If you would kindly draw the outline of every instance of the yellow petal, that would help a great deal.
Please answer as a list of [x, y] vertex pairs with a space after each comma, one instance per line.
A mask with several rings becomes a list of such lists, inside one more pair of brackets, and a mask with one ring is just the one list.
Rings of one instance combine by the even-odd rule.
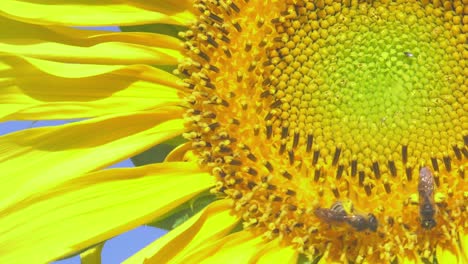
[[46, 27], [24, 23], [0, 17], [0, 53], [6, 53], [64, 62], [98, 64], [133, 64], [140, 63], [162, 65], [177, 64], [179, 59], [183, 58], [181, 52], [181, 41], [171, 36], [149, 33], [130, 33], [94, 31], [89, 31], [59, 26], [52, 26]]
[[409, 264], [424, 264], [424, 263], [421, 257], [417, 252], [413, 251], [408, 251], [404, 253], [406, 254], [396, 256], [397, 260], [398, 263]]
[[455, 264], [459, 263], [462, 264], [462, 260], [458, 255], [458, 254], [451, 249], [449, 249], [445, 247], [444, 248], [439, 245], [436, 248], [436, 253], [437, 261], [440, 263], [446, 263]]
[[80, 254], [81, 264], [101, 264], [101, 255], [104, 244], [105, 243], [99, 243], [99, 244], [88, 249], [81, 253]]
[[121, 66], [78, 64], [67, 64], [27, 58], [2, 57], [0, 61], [0, 87], [2, 91], [0, 95], [0, 120], [33, 120], [87, 118], [109, 114], [125, 113], [152, 109], [163, 106], [180, 105], [182, 93], [177, 83], [177, 77], [158, 69], [143, 65]]
[[239, 231], [216, 241], [204, 245], [190, 254], [183, 256], [184, 257], [175, 263], [192, 263], [215, 264], [221, 263], [226, 264], [252, 263], [254, 258], [267, 242], [259, 235], [254, 234], [248, 231]]
[[[44, 42], [55, 42], [67, 44], [75, 46], [91, 46], [106, 42], [117, 42], [147, 46], [164, 48], [178, 50], [182, 50], [182, 44], [180, 40], [176, 38], [167, 35], [143, 32], [113, 32], [89, 29], [85, 30], [64, 26], [45, 26], [25, 23], [0, 16], [0, 30], [2, 33], [0, 36], [0, 42], [19, 45], [41, 41]], [[70, 53], [70, 56], [75, 55]]]
[[186, 154], [191, 148], [192, 143], [191, 142], [187, 142], [178, 146], [171, 151], [166, 157], [165, 161], [173, 162], [174, 161], [187, 161], [187, 159], [185, 157]]
[[9, 134], [0, 138], [0, 182], [0, 208], [27, 197], [32, 193], [75, 177], [87, 172], [105, 167], [120, 160], [133, 156], [138, 153], [183, 132], [184, 128], [183, 120], [179, 119], [182, 115], [181, 110], [169, 109], [163, 109], [158, 112], [152, 113], [133, 113], [117, 116], [107, 116], [56, 127], [37, 128]]
[[138, 0], [129, 0], [128, 3], [132, 3], [133, 5], [141, 7], [145, 9], [151, 10], [155, 10], [167, 14], [173, 14], [181, 12], [185, 10], [190, 10], [194, 8], [194, 0], [160, 0], [156, 1]]
[[256, 258], [252, 259], [252, 263], [262, 264], [279, 263], [285, 263], [283, 264], [292, 263], [297, 263], [298, 256], [298, 252], [288, 245], [288, 247], [280, 244], [279, 240], [275, 240], [268, 243], [262, 250], [258, 252]]
[[[184, 89], [180, 84], [180, 79], [176, 76], [160, 69], [146, 65], [118, 65], [84, 64], [65, 63], [55, 62], [46, 60], [36, 59], [28, 57], [5, 56], [1, 56], [0, 67], [1, 77], [8, 78], [18, 77], [19, 73], [15, 75], [12, 73], [16, 67], [20, 67], [27, 63], [37, 70], [54, 76], [68, 78], [80, 78], [91, 77], [100, 75], [113, 73], [118, 76], [125, 76], [137, 78], [137, 77], [141, 80], [155, 83], [178, 89]], [[25, 74], [32, 70], [25, 68], [21, 71]]]
[[157, 217], [164, 214], [203, 191], [209, 188], [214, 184], [214, 180], [209, 174], [199, 171], [198, 165], [187, 163], [161, 163], [137, 168], [123, 169], [112, 169], [88, 174], [65, 182], [55, 187], [38, 193], [29, 199], [21, 201], [8, 210], [0, 212], [0, 263], [45, 263], [90, 246], [148, 222]]
[[133, 263], [138, 264], [147, 261], [150, 263], [160, 263], [177, 262], [173, 259], [178, 258], [189, 253], [194, 249], [208, 241], [212, 241], [221, 238], [230, 232], [235, 226], [239, 222], [239, 218], [231, 214], [232, 204], [231, 200], [216, 201], [209, 205], [202, 211], [167, 234], [149, 245], [125, 261], [124, 263], [129, 264]]
[[460, 235], [460, 240], [459, 238], [460, 245], [460, 249], [462, 256], [461, 256], [464, 263], [468, 263], [468, 235], [463, 233], [461, 234]]
[[[157, 23], [175, 24], [186, 25], [194, 20], [194, 15], [188, 10], [175, 10], [176, 12], [168, 14], [151, 10], [144, 9], [145, 6], [132, 3], [135, 1], [101, 0], [87, 4], [87, 1], [65, 0], [57, 0], [52, 4], [30, 0], [2, 0], [0, 3], [0, 15], [6, 16], [21, 21], [26, 21], [38, 24], [53, 24], [83, 26], [116, 25], [131, 25]], [[156, 11], [158, 4], [155, 4]], [[188, 1], [182, 1], [183, 4]]]

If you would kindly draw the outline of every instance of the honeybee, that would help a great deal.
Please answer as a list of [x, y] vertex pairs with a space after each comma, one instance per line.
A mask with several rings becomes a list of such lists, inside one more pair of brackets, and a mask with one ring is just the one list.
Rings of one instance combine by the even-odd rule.
[[320, 219], [325, 222], [345, 223], [349, 225], [358, 231], [363, 231], [367, 229], [376, 232], [378, 226], [378, 222], [376, 217], [371, 213], [367, 214], [367, 216], [363, 214], [355, 213], [353, 209], [351, 213], [347, 213], [342, 203], [340, 202], [336, 202], [329, 208], [317, 208], [314, 213]]
[[428, 167], [424, 167], [420, 169], [418, 186], [419, 198], [419, 210], [421, 221], [421, 226], [425, 229], [430, 229], [436, 226], [437, 222], [434, 220], [435, 212], [436, 214], [434, 199], [434, 179], [433, 175], [431, 171]]

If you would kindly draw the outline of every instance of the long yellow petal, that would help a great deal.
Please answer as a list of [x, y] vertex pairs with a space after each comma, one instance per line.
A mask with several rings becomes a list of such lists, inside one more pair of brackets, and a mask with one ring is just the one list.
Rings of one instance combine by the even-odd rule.
[[453, 249], [454, 250], [450, 250], [446, 248], [442, 248], [441, 246], [437, 246], [436, 249], [436, 256], [439, 263], [448, 263], [459, 264], [457, 263], [463, 264], [462, 259], [461, 253], [457, 250]]
[[79, 64], [67, 64], [28, 58], [0, 57], [0, 87], [2, 91], [0, 95], [0, 120], [33, 120], [86, 118], [112, 114], [132, 112], [152, 109], [164, 106], [181, 105], [182, 89], [177, 83], [177, 77], [163, 71], [144, 65], [120, 66]]
[[85, 248], [143, 224], [169, 211], [203, 191], [209, 188], [214, 184], [214, 180], [209, 174], [199, 171], [198, 166], [188, 163], [162, 163], [153, 165], [127, 169], [112, 169], [88, 174], [65, 182], [53, 188], [41, 192], [27, 200], [23, 200], [8, 210], [0, 212], [0, 263], [45, 263]]
[[143, 32], [113, 32], [98, 30], [93, 30], [89, 29], [85, 30], [64, 26], [48, 26], [25, 23], [0, 16], [0, 32], [1, 30], [0, 40], [6, 43], [19, 45], [34, 41], [53, 42], [60, 42], [66, 44], [78, 46], [90, 46], [105, 42], [119, 42], [131, 44], [137, 44], [145, 46], [158, 47], [178, 50], [182, 50], [181, 40], [167, 35]]
[[206, 242], [216, 240], [223, 237], [231, 231], [239, 221], [239, 218], [231, 214], [232, 205], [230, 200], [220, 200], [209, 205], [201, 212], [196, 215], [161, 238], [152, 243], [125, 261], [124, 263], [129, 264], [133, 263], [138, 264], [145, 262], [150, 263], [160, 263], [177, 262], [173, 258], [177, 259]]
[[20, 56], [25, 56], [62, 62], [98, 64], [134, 64], [175, 65], [183, 56], [177, 51], [167, 49], [144, 46], [139, 46], [131, 44], [112, 42], [101, 43], [90, 47], [83, 47], [73, 46], [59, 43], [45, 42], [40, 43], [20, 45], [22, 46], [0, 43], [0, 53], [5, 53]]
[[[132, 1], [102, 0], [91, 3], [89, 1], [71, 0], [57, 0], [52, 4], [30, 0], [2, 0], [0, 3], [0, 15], [6, 16], [16, 20], [48, 25], [53, 24], [82, 26], [117, 25], [131, 25], [155, 23], [160, 23], [186, 25], [194, 20], [194, 15], [188, 10], [177, 10], [169, 14], [152, 10], [143, 9], [146, 7]], [[159, 9], [165, 11], [155, 5], [155, 10]]]
[[181, 42], [176, 38], [166, 35], [147, 33], [112, 33], [100, 31], [88, 31], [60, 26], [52, 26], [46, 27], [24, 23], [1, 17], [0, 18], [0, 54], [5, 53], [64, 62], [77, 63], [104, 64], [132, 64], [141, 63], [162, 65], [177, 64], [179, 59], [183, 58], [181, 52]]
[[190, 254], [186, 255], [185, 254], [181, 260], [173, 263], [192, 263], [215, 264], [219, 263], [228, 264], [247, 263], [251, 263], [257, 254], [267, 243], [260, 235], [247, 231], [239, 231], [211, 243], [208, 243], [195, 250]]
[[171, 151], [166, 157], [165, 161], [173, 162], [176, 161], [184, 161], [188, 160], [185, 158], [186, 153], [192, 148], [192, 144], [191, 142], [187, 142], [178, 146]]
[[36, 128], [17, 132], [0, 137], [0, 178], [0, 209], [4, 207], [23, 199], [38, 191], [88, 172], [105, 167], [120, 160], [130, 157], [148, 148], [175, 136], [184, 131], [183, 120], [177, 118], [181, 118], [181, 111], [176, 109], [165, 109], [155, 113], [130, 113], [126, 115], [98, 118], [55, 127]]
[[290, 246], [285, 246], [281, 244], [279, 240], [273, 240], [266, 245], [262, 250], [258, 252], [256, 257], [250, 261], [253, 263], [262, 264], [276, 263], [293, 264], [297, 263], [298, 253], [295, 249]]
[[138, 0], [126, 0], [126, 2], [136, 6], [141, 7], [148, 10], [153, 10], [161, 12], [169, 15], [172, 14], [176, 14], [182, 12], [186, 10], [192, 10], [194, 7], [194, 0], [160, 0], [156, 1]]
[[468, 234], [464, 233], [461, 233], [460, 235], [460, 239], [459, 241], [460, 245], [461, 256], [464, 263], [468, 263]]
[[25, 68], [20, 68], [26, 64], [30, 64], [30, 67], [47, 74], [59, 77], [68, 78], [80, 78], [91, 77], [110, 73], [114, 73], [117, 75], [139, 78], [139, 80], [151, 82], [179, 89], [184, 89], [180, 84], [180, 79], [176, 76], [167, 72], [151, 66], [138, 64], [136, 65], [124, 65], [80, 64], [55, 62], [27, 57], [5, 56], [1, 56], [0, 67], [0, 77], [5, 78], [12, 78], [19, 75], [14, 71], [17, 66], [22, 73], [27, 74], [32, 70]]
[[101, 264], [101, 255], [104, 244], [105, 243], [99, 243], [99, 244], [88, 249], [81, 253], [80, 254], [81, 264]]

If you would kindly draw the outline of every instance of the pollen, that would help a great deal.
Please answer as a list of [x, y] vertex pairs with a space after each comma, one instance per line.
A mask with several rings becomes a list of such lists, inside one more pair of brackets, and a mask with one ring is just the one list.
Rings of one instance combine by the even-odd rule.
[[[215, 176], [218, 182], [213, 192], [234, 200], [233, 211], [243, 219], [244, 227], [269, 239], [279, 238], [311, 259], [325, 255], [334, 261], [370, 262], [393, 261], [411, 251], [423, 258], [432, 258], [437, 247], [453, 250], [468, 227], [466, 170], [468, 158], [468, 57], [467, 36], [468, 30], [467, 5], [465, 1], [404, 1], [264, 0], [196, 0], [198, 19], [184, 34], [187, 60], [180, 64], [177, 73], [185, 76], [186, 87], [192, 91], [186, 102], [186, 136], [191, 142], [201, 167]], [[422, 167], [429, 169], [434, 185], [421, 196], [418, 186]], [[421, 213], [423, 206], [430, 206], [432, 220]], [[436, 225], [423, 225], [430, 220]]]

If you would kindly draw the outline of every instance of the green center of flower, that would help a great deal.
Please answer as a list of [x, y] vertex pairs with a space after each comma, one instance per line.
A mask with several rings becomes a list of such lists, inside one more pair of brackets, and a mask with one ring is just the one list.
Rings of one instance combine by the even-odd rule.
[[[305, 4], [299, 12], [286, 15], [285, 21], [275, 26], [280, 34], [278, 47], [272, 51], [270, 61], [275, 67], [271, 76], [275, 106], [265, 118], [271, 122], [275, 134], [296, 131], [299, 135], [299, 145], [307, 142], [307, 136], [311, 136], [314, 145], [318, 146], [321, 156], [332, 158], [337, 155], [335, 162], [357, 162], [360, 170], [378, 167], [377, 178], [386, 170], [391, 174], [398, 174], [396, 170], [409, 161], [414, 165], [421, 161], [428, 162], [430, 158], [442, 160], [446, 157], [445, 168], [451, 170], [451, 161], [463, 146], [463, 134], [466, 130], [466, 89], [464, 84], [466, 77], [463, 56], [466, 56], [466, 35], [460, 33], [461, 25], [447, 25], [440, 9], [423, 11], [417, 4], [399, 5], [395, 3], [387, 6], [379, 5], [375, 7], [363, 4], [356, 8], [343, 8], [333, 5], [323, 9], [317, 9], [311, 4]], [[335, 155], [337, 149], [342, 152]]]
[[[448, 248], [456, 243], [460, 229], [467, 218], [465, 169], [468, 153], [467, 49], [466, 44], [468, 27], [463, 14], [466, 7], [459, 1], [441, 4], [412, 1], [374, 1], [370, 4], [351, 1], [200, 1], [195, 6], [200, 12], [199, 20], [185, 35], [188, 60], [179, 66], [179, 71], [187, 76], [186, 83], [193, 93], [188, 97], [187, 134], [203, 167], [217, 177], [218, 181], [215, 191], [234, 199], [234, 210], [244, 221], [244, 228], [262, 233], [269, 239], [280, 238], [309, 256], [327, 254], [338, 260], [369, 261], [394, 260], [396, 255], [405, 255], [407, 250], [417, 250], [424, 258], [432, 254], [436, 246]], [[428, 166], [434, 174], [435, 202], [438, 213], [434, 216], [437, 226], [428, 231], [422, 226], [418, 198], [418, 176], [421, 166]]]

